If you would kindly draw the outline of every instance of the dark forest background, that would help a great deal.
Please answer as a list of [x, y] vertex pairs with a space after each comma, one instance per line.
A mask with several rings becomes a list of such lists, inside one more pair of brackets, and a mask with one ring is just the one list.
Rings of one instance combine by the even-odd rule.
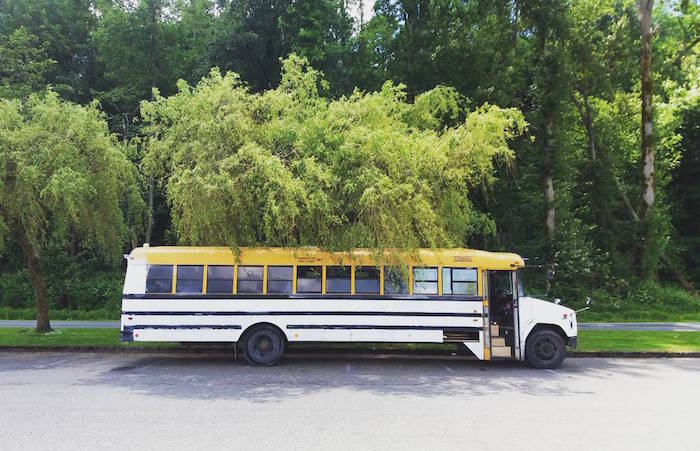
[[[178, 79], [194, 86], [214, 68], [238, 74], [252, 93], [274, 89], [280, 84], [281, 60], [293, 53], [304, 58], [326, 78], [319, 95], [337, 100], [354, 92], [379, 91], [386, 80], [404, 84], [408, 103], [439, 85], [455, 89], [460, 116], [444, 118], [446, 127], [486, 103], [520, 110], [529, 124], [527, 133], [509, 143], [516, 153], [514, 162], [497, 166], [494, 185], [467, 194], [489, 223], [464, 237], [462, 246], [517, 252], [528, 258], [531, 291], [560, 297], [576, 306], [588, 295], [599, 301], [599, 310], [614, 318], [615, 311], [636, 311], [634, 318], [665, 318], [665, 312], [698, 312], [698, 296], [691, 294], [700, 281], [700, 74], [700, 9], [696, 1], [655, 1], [651, 14], [651, 34], [655, 163], [653, 208], [644, 205], [641, 112], [642, 36], [638, 2], [623, 0], [377, 0], [370, 15], [365, 0], [128, 0], [0, 0], [0, 98], [23, 100], [50, 87], [64, 100], [84, 106], [97, 101], [112, 133], [135, 149], [130, 158], [140, 174], [140, 194], [148, 211], [130, 229], [122, 251], [147, 241], [153, 245], [178, 244], [165, 189], [143, 172], [138, 144], [142, 134], [141, 102], [176, 94]], [[108, 260], [78, 244], [62, 241], [45, 245], [42, 256], [51, 307], [70, 317], [112, 316], [119, 308], [124, 263]], [[0, 306], [7, 317], [30, 315], [34, 295], [21, 249], [11, 235], [6, 233], [0, 260]]]

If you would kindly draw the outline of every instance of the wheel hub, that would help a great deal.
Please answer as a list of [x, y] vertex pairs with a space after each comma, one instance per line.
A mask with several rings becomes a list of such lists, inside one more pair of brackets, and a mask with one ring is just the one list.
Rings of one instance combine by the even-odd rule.
[[260, 355], [264, 355], [268, 353], [272, 350], [273, 346], [272, 341], [269, 337], [260, 337], [255, 344], [255, 348]]
[[535, 347], [536, 353], [538, 357], [544, 360], [550, 360], [554, 358], [556, 354], [556, 345], [549, 340], [542, 340], [537, 343]]

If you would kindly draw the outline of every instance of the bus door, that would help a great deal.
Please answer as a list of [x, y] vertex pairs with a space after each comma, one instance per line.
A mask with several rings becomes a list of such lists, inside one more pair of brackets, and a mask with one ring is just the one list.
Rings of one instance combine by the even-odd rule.
[[515, 272], [511, 271], [488, 271], [488, 279], [489, 315], [492, 326], [497, 324], [498, 328], [492, 328], [493, 331], [498, 330], [498, 334], [492, 334], [491, 339], [492, 356], [497, 357], [514, 357], [519, 358], [518, 311], [518, 302], [517, 283]]

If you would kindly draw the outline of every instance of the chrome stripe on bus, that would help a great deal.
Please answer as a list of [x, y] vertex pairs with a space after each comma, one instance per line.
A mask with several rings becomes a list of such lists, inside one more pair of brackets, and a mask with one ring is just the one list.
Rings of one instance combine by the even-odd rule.
[[397, 312], [375, 311], [267, 311], [253, 312], [233, 311], [229, 312], [225, 311], [125, 311], [121, 315], [136, 316], [238, 316], [417, 316], [440, 317], [470, 317], [481, 318], [483, 313], [456, 313], [450, 312], [446, 313], [436, 312]]
[[286, 329], [369, 329], [396, 330], [432, 330], [455, 331], [469, 330], [480, 331], [482, 327], [460, 326], [405, 326], [383, 325], [287, 325]]
[[129, 326], [124, 326], [124, 330], [145, 329], [240, 329], [243, 327], [240, 325], [127, 325]]

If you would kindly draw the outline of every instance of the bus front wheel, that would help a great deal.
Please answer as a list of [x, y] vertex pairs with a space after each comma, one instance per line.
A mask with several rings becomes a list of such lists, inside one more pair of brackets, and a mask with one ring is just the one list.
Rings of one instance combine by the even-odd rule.
[[281, 358], [284, 352], [285, 344], [284, 339], [276, 328], [265, 325], [257, 327], [248, 333], [245, 339], [244, 346], [244, 351], [245, 357], [249, 364], [257, 366], [271, 366], [276, 364]]
[[528, 363], [536, 368], [547, 369], [557, 368], [563, 361], [566, 355], [565, 343], [561, 336], [553, 330], [547, 329], [542, 329], [534, 332], [528, 337], [526, 345], [526, 355]]

